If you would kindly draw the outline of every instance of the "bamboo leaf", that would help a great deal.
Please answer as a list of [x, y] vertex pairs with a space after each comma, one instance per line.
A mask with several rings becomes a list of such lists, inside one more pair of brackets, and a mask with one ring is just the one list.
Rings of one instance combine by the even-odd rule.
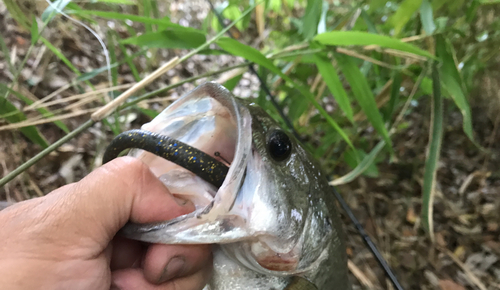
[[422, 25], [426, 33], [426, 34], [430, 35], [435, 31], [436, 27], [434, 23], [432, 6], [431, 5], [428, 0], [423, 0], [421, 5], [420, 8], [420, 14]]
[[281, 70], [274, 65], [272, 61], [268, 59], [259, 51], [252, 47], [243, 44], [231, 38], [224, 37], [217, 40], [216, 44], [228, 52], [236, 56], [240, 56], [248, 60], [266, 68], [283, 78], [288, 84], [299, 90], [301, 94], [309, 100], [319, 112], [321, 116], [325, 118], [328, 123], [338, 132], [350, 147], [354, 149], [354, 147], [347, 134], [342, 129], [321, 106], [315, 99], [315, 97], [310, 93], [308, 89], [301, 85], [297, 84], [289, 77], [281, 72]]
[[[20, 93], [16, 91], [11, 89], [5, 85], [4, 84], [0, 84], [0, 91], [8, 91], [12, 94], [14, 95], [28, 105], [30, 105], [34, 103], [34, 102], [25, 96]], [[42, 107], [42, 108], [35, 109], [45, 117], [51, 117], [55, 116], [54, 114], [47, 109]], [[59, 120], [60, 121], [54, 121], [54, 124], [57, 126], [66, 133], [70, 133], [68, 128], [63, 122]], [[13, 113], [12, 111], [11, 114]]]
[[423, 197], [422, 206], [422, 224], [424, 228], [429, 234], [432, 241], [434, 240], [433, 219], [433, 203], [436, 187], [436, 175], [440, 153], [443, 131], [443, 102], [441, 93], [440, 76], [437, 66], [437, 61], [433, 65], [432, 73], [433, 79], [433, 88], [431, 124], [431, 129], [428, 147], [428, 151], [426, 159], [422, 192]]
[[35, 45], [38, 39], [39, 33], [37, 20], [36, 20], [35, 16], [33, 16], [31, 28], [31, 41], [32, 45]]
[[373, 163], [379, 152], [383, 149], [386, 144], [382, 139], [372, 150], [369, 154], [365, 156], [357, 166], [352, 171], [345, 175], [330, 182], [329, 185], [337, 185], [349, 183], [365, 172]]
[[474, 138], [472, 124], [472, 118], [469, 105], [463, 87], [460, 85], [462, 82], [460, 75], [456, 67], [452, 54], [453, 49], [450, 43], [446, 42], [442, 36], [436, 36], [436, 55], [442, 60], [442, 64], [439, 70], [440, 74], [441, 82], [444, 88], [449, 94], [460, 111], [463, 117], [463, 129], [470, 140], [474, 142]]
[[41, 36], [41, 40], [49, 49], [74, 72], [79, 76], [81, 75], [81, 74], [77, 68], [64, 56], [61, 52], [46, 39], [42, 37]]
[[306, 8], [305, 13], [302, 19], [302, 34], [306, 40], [314, 37], [317, 33], [318, 26], [321, 15], [322, 7], [322, 0], [308, 0]]
[[421, 6], [422, 0], [404, 0], [400, 5], [398, 9], [395, 14], [390, 17], [387, 23], [393, 27], [394, 27], [394, 34], [397, 35], [401, 32], [404, 27], [414, 14], [419, 8]]
[[361, 72], [351, 57], [343, 54], [336, 54], [335, 56], [342, 71], [352, 90], [355, 97], [363, 111], [374, 128], [382, 137], [391, 149], [392, 144], [387, 130], [385, 126], [381, 115], [377, 107], [373, 94], [365, 77]]
[[346, 92], [343, 87], [336, 70], [333, 66], [330, 59], [325, 56], [319, 54], [315, 54], [314, 58], [318, 69], [329, 89], [341, 109], [346, 115], [347, 118], [353, 123], [353, 112], [350, 103], [349, 98]]
[[[347, 150], [344, 154], [344, 160], [347, 164], [348, 166], [352, 168], [356, 168], [359, 164], [360, 163], [359, 158], [363, 158], [363, 159], [368, 155], [364, 151], [359, 149], [355, 151], [351, 149]], [[368, 166], [367, 166], [363, 173], [363, 175], [374, 178], [378, 177], [379, 173], [378, 169], [374, 162], [373, 162]]]
[[160, 27], [171, 27], [179, 29], [183, 29], [185, 31], [195, 32], [202, 33], [200, 30], [188, 27], [182, 26], [178, 24], [171, 22], [168, 17], [164, 17], [159, 19], [136, 15], [131, 14], [127, 14], [116, 12], [103, 11], [93, 10], [73, 10], [68, 12], [69, 14], [73, 14], [81, 16], [96, 16], [108, 19], [112, 19], [125, 21], [127, 20], [135, 22], [139, 22], [144, 24], [153, 25], [157, 25]]
[[[20, 111], [10, 102], [5, 98], [0, 96], [0, 115], [5, 115], [4, 119], [10, 123], [17, 123], [26, 120], [25, 115]], [[42, 134], [39, 131], [36, 127], [32, 126], [27, 127], [19, 128], [19, 131], [34, 143], [39, 145], [44, 148], [48, 148], [49, 144]], [[3, 91], [1, 95], [6, 95]]]
[[204, 34], [200, 32], [194, 32], [190, 29], [181, 29], [170, 27], [165, 30], [157, 32], [152, 32], [143, 34], [139, 36], [132, 37], [121, 41], [122, 44], [132, 44], [141, 46], [161, 48], [172, 48], [189, 49], [196, 48], [206, 42], [206, 39]]
[[326, 45], [346, 46], [351, 45], [377, 45], [382, 47], [394, 49], [419, 55], [433, 59], [436, 57], [426, 51], [419, 48], [411, 44], [403, 42], [401, 40], [387, 36], [358, 31], [332, 31], [317, 35], [314, 40]]

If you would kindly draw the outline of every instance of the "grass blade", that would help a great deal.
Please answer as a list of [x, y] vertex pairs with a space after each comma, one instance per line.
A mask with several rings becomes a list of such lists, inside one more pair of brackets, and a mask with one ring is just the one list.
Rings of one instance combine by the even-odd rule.
[[[26, 120], [25, 115], [20, 111], [10, 102], [4, 97], [0, 97], [0, 115], [6, 115], [4, 118], [10, 123], [17, 123]], [[34, 143], [39, 145], [44, 148], [48, 148], [49, 144], [42, 134], [38, 130], [35, 126], [28, 126], [30, 127], [19, 128], [19, 131]], [[5, 94], [3, 91], [1, 95]]]
[[341, 54], [336, 54], [335, 56], [342, 71], [347, 81], [350, 85], [354, 95], [361, 108], [374, 128], [382, 137], [390, 148], [393, 147], [387, 130], [385, 126], [381, 115], [374, 98], [373, 94], [365, 77], [357, 66], [352, 57]]
[[382, 139], [372, 150], [369, 154], [365, 156], [357, 166], [351, 171], [347, 174], [330, 182], [329, 185], [338, 185], [348, 183], [352, 181], [365, 172], [373, 163], [378, 154], [383, 148], [387, 144]]
[[353, 112], [350, 103], [349, 98], [346, 92], [343, 87], [336, 70], [333, 66], [330, 59], [325, 56], [316, 53], [313, 57], [314, 57], [315, 62], [318, 69], [334, 98], [337, 102], [342, 111], [345, 113], [347, 118], [353, 123]]
[[123, 21], [129, 20], [135, 22], [139, 22], [144, 24], [153, 25], [157, 25], [160, 27], [172, 27], [180, 29], [184, 29], [186, 31], [196, 32], [203, 33], [200, 30], [193, 28], [182, 26], [178, 24], [171, 22], [168, 17], [161, 18], [159, 19], [130, 14], [126, 14], [117, 12], [113, 12], [93, 10], [73, 10], [68, 12], [68, 14], [75, 14], [81, 16], [96, 16], [108, 19], [122, 20]]
[[39, 34], [38, 25], [37, 21], [35, 16], [33, 16], [31, 28], [31, 41], [32, 45], [35, 45], [38, 39]]
[[311, 39], [317, 34], [318, 26], [320, 20], [322, 8], [322, 0], [308, 0], [304, 16], [302, 19], [302, 34], [306, 40]]
[[472, 118], [470, 110], [470, 107], [463, 89], [461, 85], [462, 81], [459, 73], [453, 59], [453, 49], [450, 43], [446, 42], [442, 36], [436, 36], [436, 55], [442, 60], [442, 64], [439, 70], [442, 84], [444, 88], [449, 94], [462, 114], [463, 118], [463, 129], [470, 140], [474, 142], [472, 123]]
[[[34, 102], [20, 93], [9, 88], [5, 85], [4, 84], [0, 84], [0, 90], [6, 90], [10, 92], [10, 93], [14, 95], [28, 105], [30, 105], [34, 103]], [[47, 109], [42, 107], [36, 109], [38, 112], [42, 114], [42, 116], [47, 117], [54, 117], [55, 115]], [[66, 133], [70, 132], [68, 128], [62, 121], [58, 120], [60, 121], [56, 121], [53, 123]]]
[[422, 0], [404, 0], [400, 5], [398, 9], [395, 14], [390, 17], [387, 23], [393, 27], [394, 27], [394, 35], [399, 35], [402, 30], [414, 14], [419, 8], [421, 6]]
[[62, 61], [76, 74], [79, 76], [82, 74], [80, 72], [61, 52], [46, 39], [42, 37], [40, 39], [47, 47], [50, 50]]
[[426, 51], [419, 48], [411, 44], [403, 42], [398, 39], [387, 36], [358, 31], [332, 31], [317, 35], [314, 40], [326, 45], [344, 46], [351, 45], [375, 45], [411, 53], [433, 59], [436, 57]]
[[434, 241], [433, 222], [433, 203], [436, 187], [436, 175], [440, 153], [443, 131], [443, 102], [441, 92], [440, 74], [437, 67], [438, 63], [436, 61], [433, 65], [432, 73], [433, 81], [433, 89], [431, 121], [431, 128], [427, 156], [425, 164], [425, 168], [422, 192], [423, 197], [422, 206], [422, 224], [424, 228], [429, 234], [432, 241]]
[[280, 69], [274, 65], [272, 61], [268, 59], [259, 51], [252, 47], [243, 44], [230, 38], [225, 37], [217, 40], [217, 44], [223, 49], [236, 56], [240, 56], [248, 60], [264, 67], [283, 78], [286, 82], [301, 92], [300, 93], [309, 100], [319, 112], [321, 116], [325, 118], [328, 123], [337, 131], [351, 148], [355, 149], [347, 134], [342, 129], [315, 99], [314, 95], [312, 95], [308, 89], [301, 85], [297, 84], [289, 77], [283, 73], [282, 73]]
[[204, 34], [198, 31], [194, 32], [190, 30], [173, 28], [174, 27], [170, 27], [166, 30], [155, 32], [145, 33], [141, 35], [125, 39], [120, 42], [123, 44], [130, 44], [149, 47], [162, 48], [171, 48], [190, 49], [195, 48], [200, 46], [206, 42], [206, 38]]
[[420, 9], [420, 16], [422, 24], [423, 27], [426, 33], [426, 34], [430, 35], [434, 32], [436, 28], [433, 17], [433, 10], [431, 5], [429, 1], [427, 0], [423, 0]]

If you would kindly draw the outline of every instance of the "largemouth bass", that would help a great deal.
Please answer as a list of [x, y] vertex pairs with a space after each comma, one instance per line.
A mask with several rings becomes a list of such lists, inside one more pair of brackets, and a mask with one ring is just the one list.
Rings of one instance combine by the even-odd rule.
[[[250, 100], [237, 99], [227, 89], [216, 83], [210, 82], [201, 85], [172, 104], [149, 123], [142, 126], [143, 130], [158, 133], [155, 138], [159, 146], [164, 146], [162, 136], [167, 136], [179, 141], [168, 144], [170, 158], [184, 158], [184, 162], [194, 164], [210, 174], [217, 169], [207, 158], [228, 164], [229, 168], [217, 186], [189, 170], [154, 154], [155, 148], [151, 148], [147, 151], [135, 149], [128, 154], [144, 161], [173, 194], [183, 196], [196, 204], [195, 212], [164, 222], [152, 224], [127, 224], [120, 233], [126, 237], [147, 242], [170, 244], [217, 244], [214, 251], [214, 274], [206, 288], [212, 290], [239, 289], [315, 289], [308, 286], [300, 288], [296, 276], [314, 285], [318, 289], [350, 289], [347, 273], [347, 262], [343, 231], [335, 199], [322, 172], [311, 156], [262, 109]], [[201, 158], [191, 151], [192, 146], [209, 156]]]

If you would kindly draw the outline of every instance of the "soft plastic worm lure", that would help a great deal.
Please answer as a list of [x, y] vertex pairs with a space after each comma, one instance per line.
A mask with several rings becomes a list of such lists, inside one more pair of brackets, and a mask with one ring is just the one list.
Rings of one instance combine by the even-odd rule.
[[115, 137], [107, 148], [104, 154], [103, 163], [106, 163], [118, 157], [120, 153], [126, 149], [130, 149], [135, 148], [144, 150], [170, 161], [192, 172], [201, 178], [218, 188], [222, 185], [229, 169], [228, 167], [211, 156], [189, 145], [169, 137], [148, 131], [142, 130], [132, 130], [121, 133]]

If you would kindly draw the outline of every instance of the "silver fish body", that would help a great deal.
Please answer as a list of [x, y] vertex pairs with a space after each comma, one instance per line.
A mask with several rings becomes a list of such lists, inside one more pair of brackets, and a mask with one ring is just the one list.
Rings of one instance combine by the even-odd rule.
[[250, 101], [237, 99], [225, 88], [212, 82], [201, 85], [175, 102], [149, 123], [144, 125], [143, 129], [167, 135], [230, 163], [230, 169], [222, 186], [218, 190], [190, 172], [143, 150], [132, 150], [131, 155], [143, 160], [174, 194], [183, 195], [193, 201], [197, 208], [195, 212], [170, 221], [146, 225], [134, 224], [127, 225], [122, 232], [126, 237], [149, 242], [172, 244], [218, 244], [214, 251], [214, 274], [206, 289], [214, 290], [237, 289], [299, 289], [292, 285], [297, 276], [315, 285], [317, 289], [330, 289], [349, 290], [350, 286], [347, 276], [347, 262], [342, 225], [333, 195], [323, 174], [313, 159], [292, 136], [288, 136], [271, 117], [258, 106]]

